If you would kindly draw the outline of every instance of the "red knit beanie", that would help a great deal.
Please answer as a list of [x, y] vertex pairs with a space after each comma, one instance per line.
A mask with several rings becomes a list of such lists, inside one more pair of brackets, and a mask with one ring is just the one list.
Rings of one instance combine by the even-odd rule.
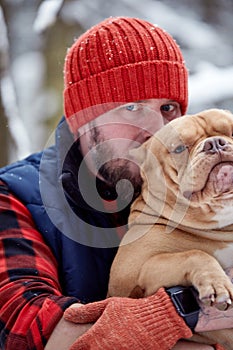
[[72, 132], [77, 133], [78, 128], [110, 109], [116, 107], [116, 103], [124, 103], [154, 98], [167, 98], [180, 102], [182, 114], [186, 112], [188, 96], [188, 74], [181, 51], [172, 37], [162, 29], [142, 19], [123, 17], [111, 17], [96, 25], [80, 36], [67, 53], [64, 70], [65, 87], [64, 92], [64, 106], [65, 114]]

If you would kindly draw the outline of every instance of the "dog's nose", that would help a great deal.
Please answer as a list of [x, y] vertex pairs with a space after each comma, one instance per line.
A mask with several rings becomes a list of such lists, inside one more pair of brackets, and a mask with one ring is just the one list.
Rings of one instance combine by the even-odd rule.
[[213, 138], [208, 138], [205, 142], [203, 147], [203, 151], [205, 151], [207, 153], [215, 153], [221, 150], [224, 150], [225, 146], [226, 148], [227, 143], [223, 138], [219, 137], [211, 137]]

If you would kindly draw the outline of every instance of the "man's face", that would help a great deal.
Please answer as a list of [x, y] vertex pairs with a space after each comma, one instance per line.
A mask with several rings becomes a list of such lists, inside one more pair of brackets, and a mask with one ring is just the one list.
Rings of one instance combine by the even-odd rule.
[[[130, 181], [136, 193], [140, 191], [141, 183], [140, 170], [138, 166], [129, 155], [129, 150], [138, 147], [165, 124], [174, 119], [181, 116], [181, 112], [180, 105], [174, 101], [166, 99], [151, 99], [149, 100], [140, 101], [124, 104], [106, 113], [80, 128], [80, 142], [81, 150], [88, 167], [93, 173], [111, 186], [116, 186], [120, 180], [125, 179]], [[127, 195], [127, 182], [122, 182], [121, 193]]]

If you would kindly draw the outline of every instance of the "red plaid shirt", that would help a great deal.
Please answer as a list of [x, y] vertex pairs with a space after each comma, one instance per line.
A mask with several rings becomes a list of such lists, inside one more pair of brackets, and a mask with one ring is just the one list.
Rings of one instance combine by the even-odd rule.
[[[44, 241], [42, 236], [36, 229], [31, 216], [27, 209], [17, 198], [10, 194], [6, 185], [0, 181], [0, 333], [0, 349], [9, 350], [40, 350], [44, 349], [45, 345], [55, 326], [62, 316], [64, 311], [68, 306], [77, 301], [75, 298], [63, 296], [59, 283], [57, 263], [51, 251]], [[217, 345], [216, 349], [221, 350], [225, 350], [221, 347]]]
[[0, 181], [0, 296], [0, 348], [7, 350], [27, 350], [31, 349], [36, 350], [44, 349], [46, 343], [55, 326], [62, 316], [65, 308], [78, 300], [74, 298], [63, 296], [59, 282], [57, 267], [57, 263], [51, 251], [44, 241], [42, 236], [36, 229], [31, 216], [27, 209], [17, 198], [10, 194], [6, 185]]

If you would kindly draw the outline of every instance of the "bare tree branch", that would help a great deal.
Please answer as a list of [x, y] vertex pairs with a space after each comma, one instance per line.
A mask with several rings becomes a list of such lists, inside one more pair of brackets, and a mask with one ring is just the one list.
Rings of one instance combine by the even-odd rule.
[[1, 102], [4, 113], [9, 129], [10, 134], [13, 140], [14, 144], [16, 148], [16, 154], [19, 159], [24, 156], [30, 152], [29, 139], [25, 128], [20, 118], [18, 109], [17, 102], [13, 80], [12, 80], [9, 67], [9, 46], [7, 32], [7, 27], [5, 21], [3, 11], [0, 5], [0, 28], [1, 34], [0, 57], [0, 88]]
[[64, 0], [44, 0], [41, 4], [37, 12], [37, 14], [36, 18], [34, 22], [34, 29], [38, 34], [42, 33], [47, 30], [46, 29], [50, 27], [55, 23], [60, 10], [61, 10]]

